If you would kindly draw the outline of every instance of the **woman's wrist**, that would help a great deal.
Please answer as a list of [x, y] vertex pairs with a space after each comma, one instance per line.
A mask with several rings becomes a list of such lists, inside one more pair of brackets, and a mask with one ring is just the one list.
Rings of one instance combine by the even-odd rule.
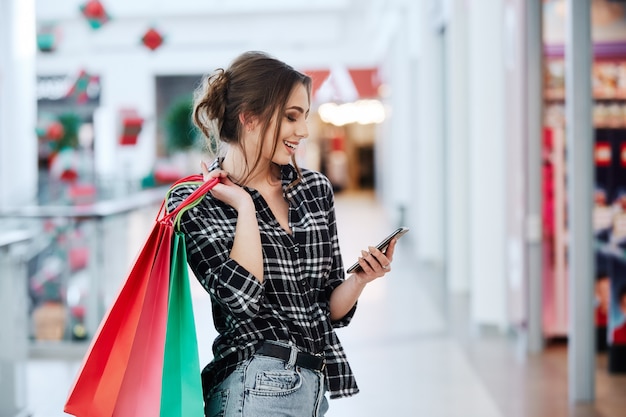
[[246, 213], [255, 213], [256, 209], [253, 201], [251, 197], [249, 195], [248, 198], [242, 200], [235, 208], [239, 214]]
[[354, 282], [354, 284], [359, 290], [363, 290], [368, 283], [369, 282], [365, 279], [356, 274], [353, 274], [351, 275]]

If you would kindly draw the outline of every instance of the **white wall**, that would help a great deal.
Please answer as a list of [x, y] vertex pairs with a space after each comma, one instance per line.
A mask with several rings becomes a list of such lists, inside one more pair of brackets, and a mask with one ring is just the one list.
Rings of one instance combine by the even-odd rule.
[[[410, 33], [412, 14], [396, 11], [393, 18], [397, 29], [391, 37], [387, 57], [382, 62], [382, 71], [383, 79], [387, 86], [388, 96], [386, 103], [389, 113], [385, 124], [379, 131], [376, 144], [377, 166], [377, 191], [380, 199], [393, 217], [392, 222], [397, 225], [401, 222], [406, 226], [416, 230], [416, 226], [412, 223], [414, 215], [411, 209], [416, 207], [412, 203], [414, 192], [413, 187], [417, 173], [413, 159], [413, 148], [416, 137], [414, 116], [415, 98], [413, 75], [411, 71], [411, 63], [415, 61], [415, 55], [407, 52], [412, 46]], [[402, 206], [404, 213], [399, 212]], [[411, 232], [411, 240], [415, 237]]]
[[505, 77], [507, 103], [506, 112], [507, 133], [506, 138], [506, 224], [506, 263], [507, 315], [509, 322], [518, 326], [526, 322], [526, 296], [525, 292], [527, 272], [525, 266], [526, 253], [525, 249], [526, 232], [525, 223], [527, 215], [526, 189], [527, 165], [527, 134], [529, 122], [526, 109], [528, 86], [526, 80], [527, 76], [525, 40], [526, 32], [524, 0], [505, 0], [504, 6], [503, 31]]
[[411, 119], [411, 127], [415, 134], [413, 138], [415, 145], [412, 152], [414, 177], [413, 188], [413, 204], [418, 207], [415, 229], [418, 261], [440, 266], [444, 263], [443, 231], [444, 209], [443, 205], [444, 185], [443, 153], [444, 149], [443, 110], [443, 36], [434, 29], [430, 2], [421, 2], [417, 25], [419, 44], [417, 73], [411, 75], [417, 79], [417, 86], [414, 115]]
[[505, 220], [506, 201], [505, 182], [507, 171], [505, 162], [507, 133], [505, 129], [505, 111], [507, 104], [505, 100], [503, 46], [503, 0], [468, 1], [468, 77], [470, 202], [469, 206], [470, 230], [470, 264], [471, 318], [474, 323], [506, 327], [506, 280], [505, 261], [506, 257]]
[[446, 104], [447, 134], [446, 154], [447, 184], [446, 232], [447, 254], [448, 259], [447, 268], [448, 289], [452, 292], [465, 292], [469, 290], [470, 277], [469, 236], [470, 224], [469, 161], [468, 154], [469, 150], [468, 87], [469, 78], [468, 69], [468, 51], [467, 2], [463, 0], [453, 0], [446, 32], [446, 57], [447, 67], [443, 70], [447, 72]]
[[35, 77], [35, 40], [34, 36], [35, 18], [33, 0], [0, 0], [0, 208], [33, 203], [36, 197], [37, 183], [37, 141], [35, 132], [36, 120]]

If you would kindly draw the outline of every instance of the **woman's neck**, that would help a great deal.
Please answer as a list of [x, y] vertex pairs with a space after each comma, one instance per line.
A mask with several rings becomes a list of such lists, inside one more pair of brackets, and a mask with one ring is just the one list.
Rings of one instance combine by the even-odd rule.
[[[248, 186], [252, 188], [266, 187], [268, 184], [273, 185], [280, 184], [280, 169], [277, 165], [268, 163], [263, 161], [256, 166], [254, 172], [249, 171], [255, 167], [247, 165], [245, 157], [238, 148], [230, 147], [226, 153], [221, 165], [223, 169], [227, 172], [233, 181], [239, 184]], [[254, 165], [254, 157], [247, 162]], [[241, 181], [246, 181], [245, 185]]]

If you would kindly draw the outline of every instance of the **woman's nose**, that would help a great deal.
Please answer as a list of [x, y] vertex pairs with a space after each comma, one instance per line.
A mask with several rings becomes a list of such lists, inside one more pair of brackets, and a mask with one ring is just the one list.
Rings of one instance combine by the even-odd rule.
[[308, 127], [308, 123], [304, 122], [298, 125], [298, 129], [296, 131], [296, 135], [301, 138], [307, 138], [309, 134]]

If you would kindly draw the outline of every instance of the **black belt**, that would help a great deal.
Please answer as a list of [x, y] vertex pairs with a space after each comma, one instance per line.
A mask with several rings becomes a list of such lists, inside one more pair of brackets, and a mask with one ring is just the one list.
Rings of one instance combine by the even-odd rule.
[[[325, 357], [322, 355], [314, 355], [299, 351], [296, 356], [295, 365], [304, 368], [316, 371], [323, 371], [325, 367]], [[258, 354], [284, 360], [286, 363], [290, 360], [292, 348], [272, 343], [264, 343], [257, 351]]]

